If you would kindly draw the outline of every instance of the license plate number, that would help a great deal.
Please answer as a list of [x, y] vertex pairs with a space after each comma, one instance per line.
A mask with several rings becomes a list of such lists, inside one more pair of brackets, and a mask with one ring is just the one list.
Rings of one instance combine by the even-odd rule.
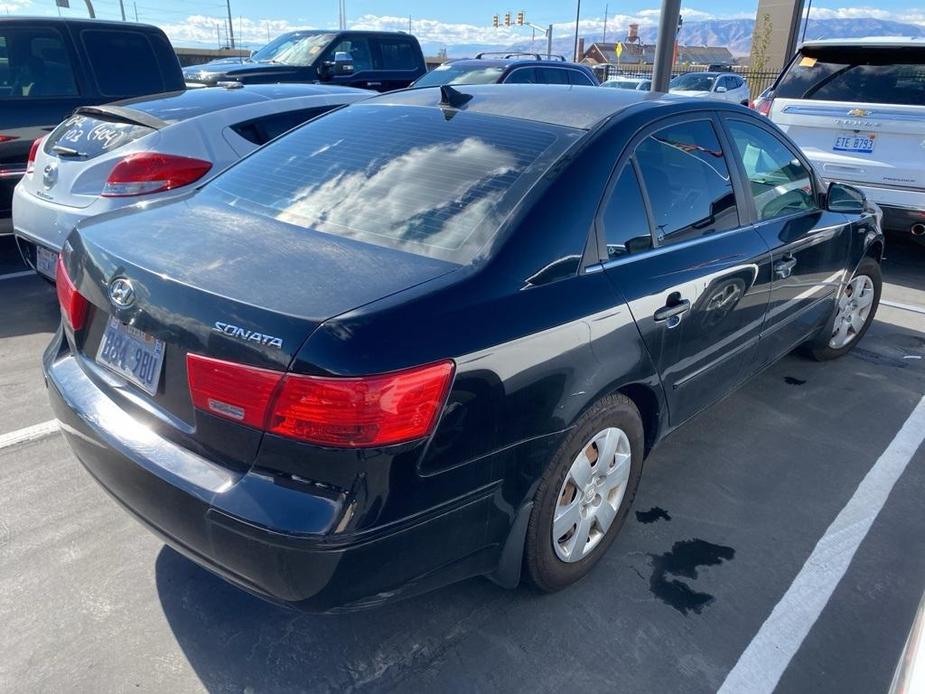
[[156, 394], [164, 356], [164, 342], [149, 335], [110, 316], [97, 352], [96, 361], [119, 374], [151, 395]]
[[36, 246], [36, 270], [47, 277], [54, 279], [57, 259], [57, 253], [41, 246]]
[[875, 134], [860, 135], [850, 134], [836, 136], [832, 151], [859, 153], [865, 153], [869, 154], [873, 152], [876, 138]]

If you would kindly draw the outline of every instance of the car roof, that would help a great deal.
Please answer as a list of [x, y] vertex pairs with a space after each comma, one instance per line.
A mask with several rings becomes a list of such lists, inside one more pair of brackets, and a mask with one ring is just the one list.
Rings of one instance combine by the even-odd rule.
[[884, 37], [868, 37], [845, 39], [825, 39], [806, 41], [800, 47], [837, 47], [842, 46], [851, 47], [855, 46], [868, 47], [925, 47], [925, 39], [917, 37], [888, 36]]
[[365, 90], [336, 86], [288, 83], [278, 84], [241, 85], [233, 88], [209, 87], [137, 97], [118, 101], [114, 105], [125, 107], [140, 111], [167, 122], [174, 122], [188, 119], [207, 113], [259, 102], [305, 96], [328, 96], [340, 93], [351, 94], [373, 94]]
[[98, 28], [144, 30], [162, 32], [159, 28], [151, 24], [138, 22], [121, 21], [70, 17], [23, 16], [5, 16], [0, 18], [0, 25], [21, 23], [26, 24], [59, 24], [79, 25]]
[[[632, 90], [618, 90], [566, 85], [489, 84], [485, 85], [454, 85], [453, 90], [473, 97], [461, 107], [464, 111], [516, 118], [589, 130], [605, 118], [641, 102], [675, 104], [685, 100], [665, 94]], [[430, 107], [441, 108], [442, 87], [426, 87], [390, 92], [363, 102], [361, 104]]]
[[555, 67], [563, 67], [578, 68], [584, 70], [590, 70], [587, 66], [581, 65], [576, 63], [565, 61], [518, 57], [516, 58], [471, 58], [455, 59], [445, 64], [459, 65], [461, 64], [474, 67], [502, 67], [526, 65], [532, 66]]

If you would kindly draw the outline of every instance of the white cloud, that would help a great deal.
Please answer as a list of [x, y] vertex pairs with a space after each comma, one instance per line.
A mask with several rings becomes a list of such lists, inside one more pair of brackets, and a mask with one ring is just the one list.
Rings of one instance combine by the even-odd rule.
[[31, 0], [6, 0], [4, 1], [0, 1], [0, 13], [13, 13], [25, 10], [27, 8], [29, 8], [32, 4]]
[[812, 7], [810, 14], [811, 18], [820, 20], [831, 19], [852, 19], [869, 18], [925, 25], [925, 11], [917, 9], [889, 11], [873, 7], [854, 7], [832, 8]]

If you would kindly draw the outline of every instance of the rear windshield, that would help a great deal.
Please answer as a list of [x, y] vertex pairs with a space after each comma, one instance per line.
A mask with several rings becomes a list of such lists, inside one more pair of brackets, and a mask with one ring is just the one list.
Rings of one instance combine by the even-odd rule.
[[807, 47], [802, 50], [781, 80], [775, 91], [775, 97], [799, 99], [925, 106], [925, 48], [830, 47], [820, 48]]
[[415, 107], [359, 105], [337, 111], [310, 123], [269, 144], [219, 176], [202, 191], [203, 196], [217, 196], [222, 202], [305, 228], [458, 263], [467, 263], [495, 235], [507, 215], [538, 179], [582, 132], [563, 127], [472, 113]]
[[48, 153], [56, 153], [62, 156], [78, 157], [82, 160], [92, 159], [100, 155], [117, 149], [154, 131], [153, 129], [142, 125], [121, 121], [115, 118], [110, 119], [105, 116], [93, 116], [76, 114], [63, 121], [48, 137], [44, 145], [44, 151]]
[[415, 81], [414, 87], [430, 87], [448, 84], [488, 84], [497, 82], [504, 71], [504, 67], [499, 66], [461, 65], [445, 64], [440, 66]]

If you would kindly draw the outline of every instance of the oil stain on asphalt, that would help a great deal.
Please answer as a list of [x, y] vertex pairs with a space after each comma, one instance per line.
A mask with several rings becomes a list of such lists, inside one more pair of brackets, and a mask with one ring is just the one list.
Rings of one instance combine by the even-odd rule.
[[646, 524], [655, 522], [661, 519], [668, 521], [671, 521], [671, 516], [663, 509], [656, 506], [647, 511], [636, 511], [635, 513], [637, 521]]
[[675, 542], [670, 551], [660, 555], [649, 555], [653, 571], [650, 580], [650, 590], [658, 598], [686, 616], [692, 611], [698, 614], [715, 599], [711, 594], [695, 591], [686, 583], [670, 576], [694, 579], [698, 578], [698, 567], [718, 565], [735, 557], [734, 548], [715, 544], [698, 539]]

